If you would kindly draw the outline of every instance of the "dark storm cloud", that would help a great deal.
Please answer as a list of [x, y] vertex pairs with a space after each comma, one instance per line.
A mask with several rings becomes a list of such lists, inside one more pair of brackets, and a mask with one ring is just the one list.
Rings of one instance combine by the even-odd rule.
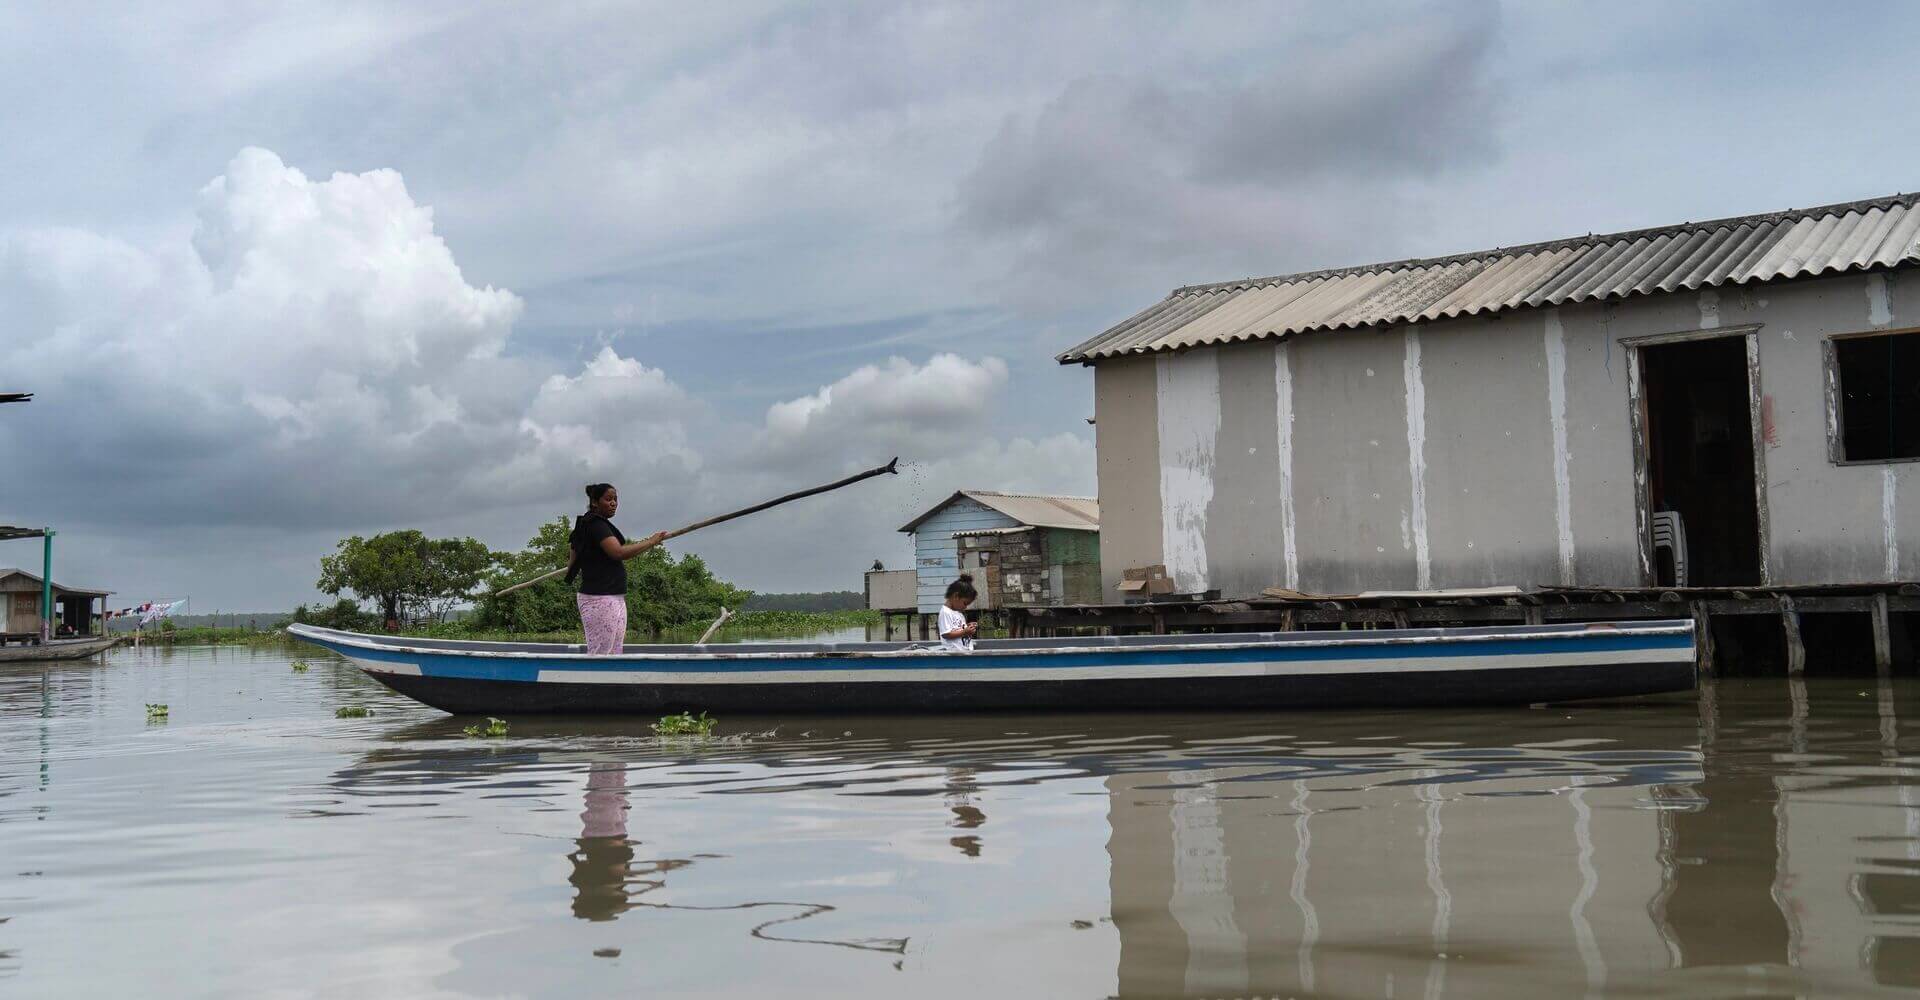
[[963, 230], [1012, 249], [1008, 278], [1039, 298], [1097, 296], [1111, 289], [1235, 277], [1331, 260], [1377, 240], [1377, 231], [1418, 228], [1417, 185], [1454, 170], [1482, 166], [1494, 159], [1500, 105], [1489, 78], [1500, 17], [1491, 4], [1400, 10], [1399, 16], [1349, 31], [1277, 38], [1267, 67], [1240, 79], [1171, 82], [1159, 77], [1100, 75], [1075, 80], [1035, 115], [1010, 117], [959, 186], [958, 217]]

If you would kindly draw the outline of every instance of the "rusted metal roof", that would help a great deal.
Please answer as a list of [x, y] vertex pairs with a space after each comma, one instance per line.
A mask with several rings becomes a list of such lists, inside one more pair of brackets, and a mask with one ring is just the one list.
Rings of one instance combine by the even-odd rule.
[[1579, 238], [1437, 258], [1411, 260], [1180, 288], [1159, 303], [1057, 357], [1060, 363], [1091, 363], [1101, 359], [1300, 334], [1491, 314], [1523, 307], [1547, 306], [1920, 264], [1920, 193], [1819, 207]]
[[923, 522], [957, 499], [967, 497], [993, 509], [1025, 526], [1097, 531], [1099, 526], [1098, 503], [1094, 498], [1071, 496], [1022, 494], [962, 489], [935, 505], [898, 530], [911, 533]]

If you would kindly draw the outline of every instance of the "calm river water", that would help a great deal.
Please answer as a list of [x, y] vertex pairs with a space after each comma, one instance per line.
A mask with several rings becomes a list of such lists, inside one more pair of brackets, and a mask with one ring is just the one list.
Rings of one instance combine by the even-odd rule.
[[[724, 719], [720, 740], [659, 742], [642, 721], [516, 720], [503, 741], [464, 739], [461, 722], [393, 696], [343, 663], [294, 648], [142, 649], [84, 665], [0, 667], [0, 994], [31, 996], [375, 997], [688, 995], [989, 997], [1722, 995], [1752, 993], [1890, 995], [1920, 982], [1920, 684], [1724, 682], [1699, 694], [1633, 705], [1529, 710], [1184, 716]], [[336, 707], [369, 705], [370, 719], [336, 720]], [[145, 703], [169, 704], [166, 722], [148, 722]]]

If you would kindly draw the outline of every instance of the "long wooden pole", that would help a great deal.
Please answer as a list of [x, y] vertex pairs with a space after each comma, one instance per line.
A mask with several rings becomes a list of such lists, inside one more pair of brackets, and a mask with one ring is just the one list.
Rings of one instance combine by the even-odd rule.
[[[823, 485], [792, 493], [744, 508], [696, 522], [665, 533], [664, 539], [675, 538], [693, 531], [742, 517], [797, 500], [842, 488], [864, 480], [885, 474], [897, 474], [897, 456], [887, 464]], [[564, 574], [567, 567], [562, 567], [531, 579], [517, 583], [497, 591], [493, 596], [501, 596]]]

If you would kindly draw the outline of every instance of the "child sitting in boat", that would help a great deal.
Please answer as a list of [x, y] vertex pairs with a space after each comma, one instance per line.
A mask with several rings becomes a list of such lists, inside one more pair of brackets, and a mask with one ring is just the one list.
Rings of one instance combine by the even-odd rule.
[[938, 614], [938, 625], [943, 649], [951, 651], [971, 652], [979, 624], [967, 622], [965, 612], [977, 597], [971, 575], [962, 573], [946, 590], [945, 603]]

